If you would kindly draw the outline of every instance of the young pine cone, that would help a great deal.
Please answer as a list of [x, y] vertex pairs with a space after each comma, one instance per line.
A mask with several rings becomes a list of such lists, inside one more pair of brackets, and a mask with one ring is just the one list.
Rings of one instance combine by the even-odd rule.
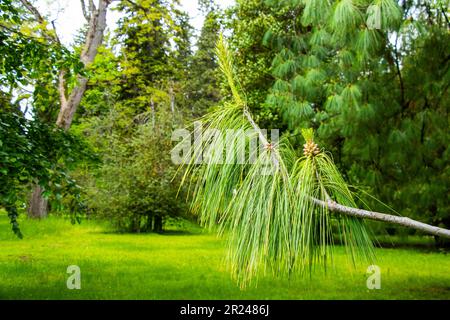
[[318, 154], [320, 151], [318, 145], [311, 140], [309, 141], [307, 141], [303, 146], [303, 152], [305, 156], [311, 156], [311, 157]]

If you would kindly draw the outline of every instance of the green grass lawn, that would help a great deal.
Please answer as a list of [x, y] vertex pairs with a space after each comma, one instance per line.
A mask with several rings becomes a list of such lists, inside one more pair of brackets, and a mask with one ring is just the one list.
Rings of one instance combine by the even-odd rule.
[[[378, 265], [381, 269], [381, 290], [368, 290], [366, 286], [366, 265], [353, 269], [346, 262], [343, 248], [338, 248], [338, 253], [335, 257], [335, 268], [324, 275], [315, 275], [311, 278], [286, 280], [260, 276], [258, 286], [241, 290], [231, 278], [223, 263], [225, 253], [224, 241], [193, 226], [189, 226], [189, 232], [172, 231], [165, 234], [115, 234], [106, 224], [84, 220], [81, 225], [73, 225], [68, 221], [54, 217], [41, 221], [21, 220], [21, 228], [25, 236], [23, 240], [16, 239], [11, 232], [6, 215], [0, 213], [0, 299], [7, 299], [450, 299], [450, 258], [446, 253], [425, 249], [391, 248], [377, 249]], [[69, 290], [66, 286], [67, 275], [66, 270], [69, 265], [78, 265], [81, 269], [81, 290]]]

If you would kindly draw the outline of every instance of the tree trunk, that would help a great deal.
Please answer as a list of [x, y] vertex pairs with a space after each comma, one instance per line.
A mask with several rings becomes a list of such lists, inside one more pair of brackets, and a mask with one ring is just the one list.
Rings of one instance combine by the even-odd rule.
[[[80, 61], [87, 67], [93, 62], [98, 51], [98, 47], [102, 44], [104, 32], [106, 25], [106, 13], [111, 0], [99, 0], [96, 8], [94, 1], [90, 0], [88, 10], [83, 1], [81, 2], [83, 14], [87, 20], [89, 25], [84, 45], [80, 57]], [[86, 90], [88, 79], [83, 76], [77, 76], [77, 84], [67, 97], [65, 81], [66, 70], [62, 69], [59, 72], [58, 88], [60, 101], [60, 110], [57, 118], [56, 125], [65, 130], [69, 129], [76, 111]], [[47, 216], [48, 208], [47, 200], [42, 197], [42, 187], [35, 187], [32, 194], [28, 211], [29, 216], [42, 218]], [[38, 23], [45, 23], [44, 18], [34, 6], [28, 0], [20, 0], [24, 5], [35, 17]], [[48, 34], [45, 35], [48, 40], [60, 43], [55, 29], [54, 35]]]
[[141, 217], [139, 216], [137, 216], [133, 218], [132, 223], [132, 232], [135, 233], [140, 233], [141, 231]]
[[163, 221], [162, 216], [158, 215], [157, 214], [154, 218], [154, 225], [153, 230], [154, 232], [161, 233], [163, 230]]
[[28, 215], [30, 218], [34, 218], [39, 219], [44, 218], [47, 216], [48, 208], [48, 200], [44, 198], [42, 194], [44, 190], [41, 186], [37, 185], [35, 185], [32, 193], [28, 209]]
[[144, 227], [144, 232], [151, 232], [153, 227], [153, 216], [149, 215], [148, 217], [147, 215], [147, 220]]
[[[111, 0], [99, 0], [98, 7], [97, 9], [91, 2], [89, 18], [89, 27], [84, 45], [80, 57], [81, 62], [87, 67], [93, 62], [97, 53], [99, 47], [102, 43], [103, 39], [104, 31], [106, 27], [106, 18], [107, 8]], [[83, 76], [77, 76], [78, 84], [73, 88], [68, 97], [66, 97], [66, 90], [64, 80], [65, 72], [64, 70], [60, 70], [58, 87], [61, 105], [56, 124], [67, 131], [70, 127], [74, 116], [86, 89], [88, 79]]]

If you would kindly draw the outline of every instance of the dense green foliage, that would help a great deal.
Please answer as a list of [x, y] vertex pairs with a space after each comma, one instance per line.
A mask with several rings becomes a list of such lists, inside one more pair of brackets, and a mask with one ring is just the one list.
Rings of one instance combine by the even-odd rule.
[[284, 13], [273, 10], [263, 1], [255, 0], [248, 1], [238, 1], [236, 6], [228, 10], [229, 21], [227, 25], [233, 32], [230, 38], [230, 45], [236, 52], [234, 59], [238, 78], [243, 90], [246, 94], [246, 98], [249, 108], [254, 112], [258, 122], [262, 128], [274, 128], [283, 129], [284, 126], [277, 110], [269, 108], [263, 103], [273, 83], [273, 77], [270, 72], [270, 67], [275, 54], [273, 50], [264, 45], [263, 40], [265, 32], [280, 21], [285, 21]]
[[[186, 215], [182, 193], [177, 197], [178, 189], [177, 180], [173, 180], [174, 167], [170, 160], [171, 138], [172, 130], [195, 115], [200, 115], [220, 99], [214, 49], [219, 29], [219, 13], [214, 11], [215, 4], [202, 4], [209, 13], [197, 44], [196, 53], [192, 52], [192, 31], [187, 14], [177, 9], [177, 1], [169, 2], [156, 0], [122, 1], [116, 7], [122, 14], [113, 38], [100, 48], [93, 64], [85, 70], [78, 57], [86, 31], [83, 27], [72, 48], [63, 47], [49, 22], [37, 19], [21, 4], [5, 0], [1, 4], [1, 85], [8, 93], [2, 94], [2, 151], [5, 156], [2, 165], [2, 184], [5, 188], [3, 205], [11, 207], [11, 218], [17, 233], [15, 202], [25, 209], [28, 199], [27, 191], [36, 182], [44, 187], [44, 196], [60, 202], [51, 201], [53, 211], [60, 209], [69, 210], [78, 205], [88, 216], [92, 214], [114, 220], [119, 229], [133, 231], [162, 231], [162, 218], [168, 216]], [[70, 89], [78, 73], [89, 77], [88, 85], [71, 130], [75, 135], [52, 130], [60, 105], [57, 88], [58, 72], [62, 67], [65, 71], [65, 86]], [[91, 150], [96, 151], [100, 162], [74, 160], [83, 157]], [[74, 140], [83, 138], [87, 145], [77, 151]], [[9, 159], [25, 159], [15, 163], [16, 173]], [[78, 182], [69, 177], [68, 169]], [[67, 181], [61, 181], [61, 176], [67, 176]]]
[[194, 117], [198, 117], [204, 114], [210, 108], [216, 106], [220, 99], [219, 85], [219, 76], [217, 73], [217, 60], [215, 52], [215, 48], [220, 30], [220, 13], [212, 10], [206, 14], [204, 24], [200, 35], [196, 45], [197, 49], [191, 58], [189, 65], [190, 65], [186, 90], [189, 92], [189, 100], [190, 108]]
[[26, 107], [24, 109], [46, 123], [54, 122], [59, 107], [57, 90], [55, 84], [58, 77], [58, 71], [61, 67], [67, 70], [66, 76], [68, 85], [72, 85], [76, 75], [84, 72], [83, 65], [77, 57], [74, 50], [70, 50], [60, 44], [53, 31], [44, 23], [36, 23], [31, 15], [16, 3], [8, 0], [1, 0], [0, 5], [1, 12], [0, 21], [0, 83], [2, 90], [10, 94], [14, 93], [16, 97], [14, 103]]
[[180, 27], [176, 25], [177, 16], [168, 5], [158, 0], [142, 0], [135, 3], [125, 1], [121, 2], [119, 8], [124, 15], [119, 22], [117, 32], [121, 47], [119, 58], [120, 62], [122, 82], [120, 87], [119, 98], [123, 104], [125, 110], [135, 115], [145, 111], [149, 108], [157, 108], [158, 104], [169, 100], [168, 93], [169, 82], [174, 76], [177, 69], [177, 51], [172, 51], [170, 40], [178, 42], [180, 39], [174, 31]]
[[[221, 37], [217, 46], [219, 65], [228, 83], [232, 96], [232, 100], [204, 116], [201, 134], [205, 138], [201, 144], [196, 146], [190, 158], [186, 157], [183, 182], [189, 181], [192, 192], [192, 209], [199, 215], [201, 224], [228, 236], [228, 259], [234, 276], [243, 287], [257, 276], [261, 270], [268, 270], [275, 276], [309, 273], [322, 267], [327, 268], [332, 261], [334, 243], [338, 238], [346, 247], [350, 260], [354, 262], [359, 258], [370, 263], [374, 261], [371, 241], [363, 221], [354, 217], [332, 215], [327, 206], [318, 205], [313, 199], [324, 201], [332, 200], [346, 206], [357, 207], [353, 195], [330, 157], [314, 143], [313, 129], [301, 130], [306, 141], [303, 157], [297, 159], [294, 152], [286, 140], [277, 141], [269, 140], [254, 122], [241, 87], [235, 80], [233, 58], [226, 42]], [[242, 133], [231, 140], [226, 134], [227, 129]], [[241, 151], [245, 155], [241, 161], [230, 161], [229, 155], [236, 157]], [[261, 150], [246, 148], [252, 141], [261, 146]], [[196, 161], [203, 155], [204, 163], [199, 166]], [[228, 158], [222, 162], [224, 152]]]
[[[72, 217], [76, 219], [81, 207], [79, 187], [69, 174], [69, 170], [82, 161], [90, 161], [91, 155], [89, 148], [78, 138], [57, 128], [47, 119], [52, 119], [56, 113], [57, 92], [54, 87], [54, 82], [57, 77], [56, 66], [63, 66], [75, 74], [82, 72], [82, 65], [75, 57], [72, 52], [61, 46], [58, 42], [50, 41], [54, 36], [44, 25], [32, 23], [29, 16], [13, 2], [4, 0], [0, 4], [1, 11], [0, 22], [0, 110], [1, 180], [0, 205], [7, 209], [15, 234], [22, 236], [16, 220], [18, 211], [26, 207], [28, 195], [26, 191], [34, 184], [40, 184], [45, 190], [44, 196], [50, 200], [55, 211], [63, 210], [77, 213]], [[31, 92], [25, 86], [34, 86]]]
[[[46, 191], [44, 196], [50, 199], [55, 210], [63, 210], [67, 213], [75, 213], [72, 218], [76, 219], [78, 214], [82, 211], [80, 199], [80, 188], [68, 174], [68, 170], [76, 164], [82, 161], [89, 161], [91, 154], [85, 144], [75, 137], [61, 130], [43, 123], [37, 120], [27, 120], [17, 106], [11, 106], [5, 96], [0, 99], [0, 178], [2, 182], [0, 186], [0, 205], [5, 207], [11, 220], [13, 230], [20, 238], [22, 235], [17, 222], [18, 208], [25, 209], [27, 196], [26, 192], [32, 183], [41, 185]], [[75, 157], [68, 157], [72, 152]]]
[[[120, 121], [118, 113], [111, 110], [110, 115], [96, 124], [95, 131], [89, 131], [91, 140], [102, 141], [102, 164], [98, 169], [90, 168], [79, 172], [80, 183], [86, 187], [87, 196], [86, 200], [89, 207], [98, 217], [106, 218], [113, 222], [119, 230], [135, 232], [162, 231], [164, 218], [169, 217], [186, 216], [186, 211], [181, 200], [177, 196], [179, 185], [178, 180], [173, 180], [175, 173], [175, 168], [171, 161], [170, 152], [172, 145], [171, 137], [172, 125], [172, 117], [170, 113], [160, 111], [155, 114], [155, 126], [149, 121], [138, 126], [132, 133], [125, 136], [113, 126], [115, 122]], [[140, 116], [150, 118], [150, 114]], [[91, 176], [94, 171], [96, 176]]]

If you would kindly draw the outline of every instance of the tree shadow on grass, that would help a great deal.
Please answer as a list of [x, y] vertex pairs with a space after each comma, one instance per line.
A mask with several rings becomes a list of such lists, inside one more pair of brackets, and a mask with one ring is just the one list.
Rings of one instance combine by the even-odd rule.
[[204, 235], [205, 233], [204, 231], [180, 230], [164, 230], [161, 232], [134, 232], [124, 231], [111, 230], [107, 231], [95, 231], [91, 233], [97, 234], [118, 235], [131, 235], [142, 236], [151, 235], [172, 236], [193, 236]]
[[[408, 249], [427, 252], [437, 252], [450, 253], [450, 247], [442, 247], [438, 246], [435, 242], [420, 238], [410, 238], [412, 239], [404, 238], [405, 239], [400, 238], [378, 237], [373, 237], [373, 244], [375, 248], [388, 249]], [[338, 239], [334, 239], [334, 244], [339, 245], [346, 245], [342, 241]]]
[[374, 246], [378, 248], [391, 249], [411, 249], [420, 251], [433, 252], [439, 252], [448, 253], [450, 252], [450, 248], [440, 247], [432, 243], [399, 243], [387, 241], [383, 240], [384, 241], [380, 241], [374, 242]]

